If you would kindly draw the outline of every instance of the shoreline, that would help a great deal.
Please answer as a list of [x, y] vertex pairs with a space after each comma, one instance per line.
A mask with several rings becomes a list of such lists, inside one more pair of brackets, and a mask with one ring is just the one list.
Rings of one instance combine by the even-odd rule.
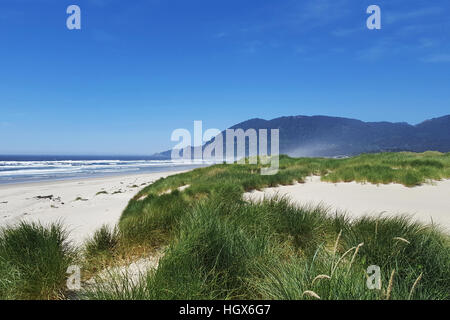
[[21, 221], [46, 223], [61, 222], [69, 232], [69, 239], [78, 244], [82, 243], [104, 224], [114, 226], [118, 222], [123, 211], [132, 197], [142, 189], [160, 178], [188, 171], [189, 170], [180, 170], [176, 171], [166, 171], [112, 176], [75, 179], [60, 181], [47, 181], [0, 185], [0, 228], [16, 224]]
[[144, 175], [160, 173], [171, 172], [182, 172], [192, 170], [204, 166], [190, 165], [181, 165], [177, 166], [169, 166], [161, 167], [160, 170], [157, 167], [152, 170], [146, 170], [124, 171], [104, 173], [94, 173], [90, 176], [65, 176], [39, 179], [31, 180], [32, 179], [21, 181], [10, 181], [6, 180], [2, 181], [0, 179], [0, 188], [22, 185], [38, 184], [39, 185], [43, 183], [65, 182], [72, 181], [108, 178], [112, 178], [121, 176]]
[[15, 187], [40, 186], [45, 185], [62, 184], [70, 182], [86, 182], [94, 180], [98, 181], [105, 180], [113, 179], [121, 177], [137, 177], [146, 176], [154, 174], [168, 174], [166, 173], [176, 174], [189, 171], [193, 169], [179, 170], [168, 170], [166, 169], [162, 171], [158, 171], [135, 173], [131, 173], [123, 172], [115, 174], [101, 175], [97, 175], [90, 177], [80, 177], [66, 178], [52, 179], [36, 181], [32, 181], [4, 183], [0, 183], [0, 190], [8, 188], [9, 189]]

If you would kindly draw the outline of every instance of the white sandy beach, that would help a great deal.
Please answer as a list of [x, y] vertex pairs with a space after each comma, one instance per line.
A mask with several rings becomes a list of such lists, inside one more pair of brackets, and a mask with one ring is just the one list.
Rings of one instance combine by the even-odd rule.
[[429, 223], [433, 222], [442, 226], [446, 231], [450, 231], [450, 180], [437, 181], [432, 183], [410, 188], [397, 184], [377, 185], [368, 183], [364, 184], [354, 182], [346, 183], [330, 183], [320, 181], [320, 177], [309, 177], [305, 183], [279, 187], [250, 192], [244, 195], [245, 199], [258, 201], [265, 197], [270, 197], [276, 194], [290, 198], [295, 204], [310, 204], [314, 205], [323, 204], [331, 209], [346, 212], [351, 219], [365, 215], [378, 215], [382, 213], [387, 216], [391, 215], [404, 214], [412, 215], [414, 219], [424, 223]]
[[[60, 221], [65, 225], [70, 232], [70, 239], [79, 244], [91, 235], [104, 224], [114, 226], [118, 221], [129, 200], [140, 190], [160, 178], [179, 173], [174, 171], [172, 172], [163, 172], [134, 175], [125, 175], [109, 177], [74, 180], [20, 184], [0, 185], [0, 227], [17, 223], [22, 220], [29, 221], [38, 221], [44, 224]], [[50, 198], [38, 198], [39, 196], [44, 197], [53, 196]], [[103, 191], [107, 193], [96, 194]]]

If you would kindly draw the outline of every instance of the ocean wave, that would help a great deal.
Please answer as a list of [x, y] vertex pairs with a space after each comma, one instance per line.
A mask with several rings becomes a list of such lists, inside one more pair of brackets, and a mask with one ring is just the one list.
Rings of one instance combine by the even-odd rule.
[[170, 168], [174, 168], [182, 166], [199, 166], [207, 163], [203, 161], [189, 161], [182, 160], [88, 160], [53, 160], [31, 161], [0, 161], [0, 183], [4, 180], [11, 180], [11, 178], [20, 177], [22, 180], [33, 179], [40, 177], [60, 178], [78, 176], [90, 176], [98, 174], [108, 174], [137, 171], [150, 171], [158, 169]]

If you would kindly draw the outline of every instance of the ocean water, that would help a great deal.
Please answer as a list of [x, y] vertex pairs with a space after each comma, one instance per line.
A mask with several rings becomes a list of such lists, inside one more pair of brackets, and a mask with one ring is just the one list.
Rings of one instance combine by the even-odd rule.
[[197, 163], [179, 161], [146, 159], [145, 157], [89, 156], [0, 156], [0, 184], [63, 180], [117, 175], [126, 174], [135, 174], [156, 172], [186, 170], [207, 165], [205, 163], [195, 162]]

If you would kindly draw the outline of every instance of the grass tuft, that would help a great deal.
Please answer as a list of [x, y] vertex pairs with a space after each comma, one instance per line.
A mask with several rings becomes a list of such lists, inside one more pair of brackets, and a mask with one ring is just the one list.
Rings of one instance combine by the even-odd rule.
[[45, 227], [39, 224], [22, 222], [16, 226], [2, 229], [0, 235], [0, 299], [58, 299], [63, 297], [65, 289], [66, 271], [69, 265], [74, 261], [75, 253], [67, 239], [67, 233], [61, 224], [52, 224]]

